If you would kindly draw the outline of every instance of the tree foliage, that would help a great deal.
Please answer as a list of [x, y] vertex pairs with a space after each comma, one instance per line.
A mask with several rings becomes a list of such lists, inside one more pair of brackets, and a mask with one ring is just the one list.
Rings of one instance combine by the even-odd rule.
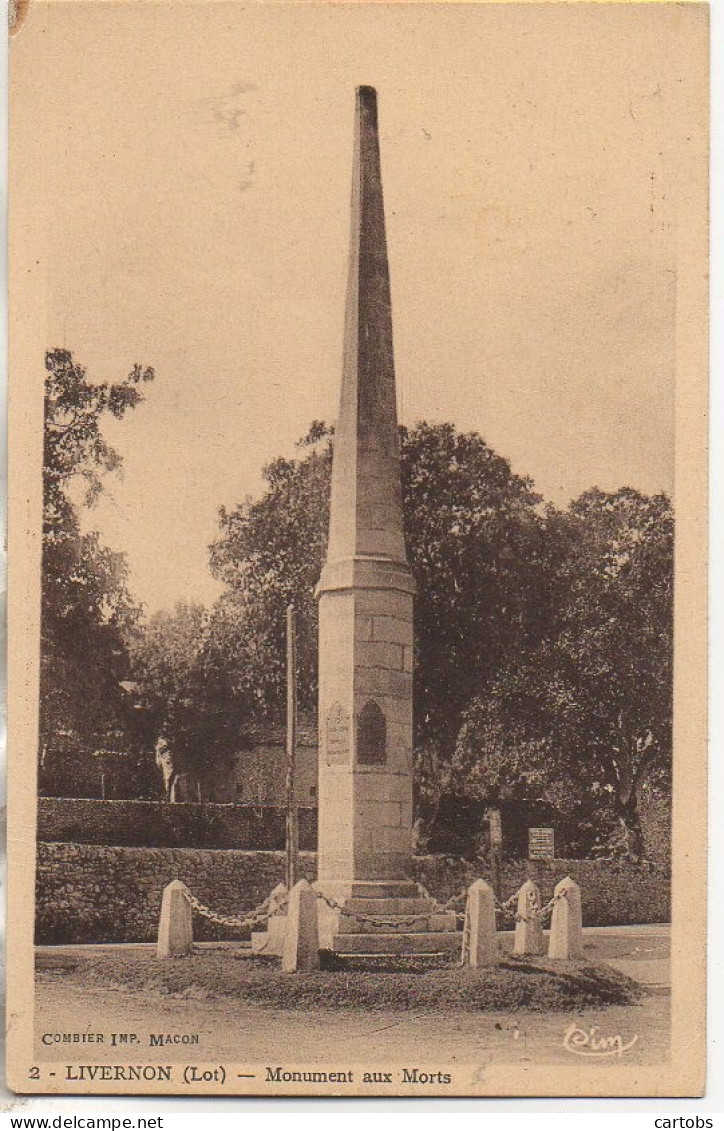
[[546, 593], [543, 514], [530, 480], [513, 474], [508, 461], [498, 455], [476, 433], [461, 433], [451, 424], [432, 425], [422, 422], [412, 430], [401, 429], [403, 508], [408, 555], [417, 586], [415, 606], [415, 694], [414, 705], [417, 806], [422, 828], [431, 831], [450, 783], [451, 757], [465, 710], [504, 659], [539, 639], [549, 615]]
[[486, 691], [471, 704], [458, 741], [452, 776], [458, 791], [493, 798], [543, 799], [577, 813], [581, 828], [605, 828], [607, 818], [620, 826], [622, 850], [636, 857], [646, 854], [638, 805], [645, 783], [667, 784], [672, 757], [673, 557], [674, 516], [666, 495], [647, 497], [629, 488], [610, 495], [594, 489], [584, 494], [563, 513], [550, 512], [548, 525], [549, 557], [555, 565], [555, 618], [541, 642], [501, 668]]
[[224, 637], [219, 634], [217, 618], [201, 605], [180, 600], [172, 611], [158, 611], [134, 635], [131, 651], [133, 673], [138, 685], [139, 704], [146, 722], [148, 747], [156, 745], [159, 766], [165, 760], [167, 766], [166, 777], [171, 781], [183, 774], [198, 788], [190, 790], [194, 797], [214, 786], [220, 772], [238, 750], [243, 738], [243, 724], [249, 713], [245, 690], [233, 677], [234, 666]]
[[[543, 507], [529, 480], [521, 477], [476, 434], [424, 423], [400, 431], [405, 538], [417, 589], [415, 609], [415, 741], [417, 810], [424, 829], [455, 818], [450, 802], [543, 801], [567, 813], [580, 830], [580, 847], [589, 847], [618, 821], [627, 851], [639, 856], [644, 849], [637, 805], [643, 782], [665, 781], [671, 756], [673, 517], [668, 498], [623, 489], [614, 494], [589, 490], [564, 511]], [[214, 611], [216, 637], [229, 657], [237, 689], [243, 686], [249, 715], [280, 714], [284, 699], [284, 609], [290, 600], [299, 608], [301, 705], [313, 710], [316, 702], [317, 612], [313, 593], [326, 553], [332, 432], [316, 422], [300, 446], [300, 458], [276, 460], [265, 469], [266, 489], [258, 499], [221, 514], [221, 534], [211, 550], [212, 570], [229, 587]]]
[[[105, 414], [120, 418], [143, 399], [142, 385], [154, 378], [153, 370], [136, 365], [121, 382], [93, 384], [68, 350], [55, 349], [46, 354], [43, 484], [40, 749], [43, 763], [49, 751], [65, 737], [73, 739], [76, 751], [110, 743], [122, 733], [127, 706], [120, 683], [128, 673], [127, 637], [139, 615], [128, 591], [125, 556], [102, 545], [97, 533], [82, 531], [79, 508], [92, 506], [101, 492], [104, 475], [119, 469], [121, 458], [102, 436], [102, 422]], [[80, 484], [80, 500], [74, 498]]]
[[220, 510], [220, 536], [209, 549], [212, 573], [227, 585], [227, 593], [215, 604], [211, 635], [227, 655], [238, 686], [257, 718], [281, 713], [285, 697], [285, 611], [291, 601], [297, 610], [299, 699], [301, 709], [312, 710], [316, 707], [317, 669], [317, 608], [314, 593], [326, 552], [332, 456], [331, 430], [316, 421], [298, 446], [302, 456], [297, 459], [278, 458], [263, 469], [266, 488], [258, 500], [247, 499], [231, 512]]
[[[669, 499], [624, 489], [612, 494], [589, 490], [563, 511], [543, 506], [529, 479], [518, 476], [478, 435], [424, 422], [400, 432], [404, 522], [408, 556], [416, 582], [414, 722], [416, 809], [423, 831], [437, 827], [436, 844], [454, 843], [456, 815], [495, 803], [555, 807], [578, 832], [575, 847], [585, 852], [619, 825], [627, 853], [644, 854], [639, 807], [642, 790], [666, 785], [671, 759], [673, 517]], [[317, 688], [317, 605], [314, 591], [326, 554], [333, 441], [332, 429], [315, 421], [293, 457], [274, 459], [264, 470], [264, 491], [219, 516], [220, 534], [210, 549], [211, 569], [226, 589], [209, 612], [186, 603], [152, 618], [134, 645], [133, 658], [148, 716], [171, 749], [175, 768], [201, 782], [228, 760], [260, 722], [280, 719], [285, 703], [285, 609], [293, 601], [297, 613], [300, 708], [315, 712]]]
[[[514, 475], [508, 462], [492, 451], [478, 435], [461, 433], [452, 426], [422, 423], [410, 430], [400, 429], [404, 524], [408, 555], [419, 590], [416, 599], [415, 719], [419, 804], [429, 822], [435, 816], [464, 710], [504, 656], [539, 637], [548, 615], [541, 593], [544, 526], [540, 502], [529, 480]], [[247, 678], [248, 700], [257, 714], [280, 714], [285, 692], [284, 616], [286, 605], [292, 600], [298, 610], [300, 697], [301, 708], [315, 710], [317, 682], [317, 609], [314, 591], [326, 554], [332, 451], [332, 431], [316, 421], [300, 445], [300, 458], [275, 460], [264, 471], [266, 488], [259, 499], [245, 501], [232, 512], [220, 512], [221, 535], [211, 548], [212, 570], [229, 588], [215, 609], [215, 633], [224, 641], [236, 679]]]

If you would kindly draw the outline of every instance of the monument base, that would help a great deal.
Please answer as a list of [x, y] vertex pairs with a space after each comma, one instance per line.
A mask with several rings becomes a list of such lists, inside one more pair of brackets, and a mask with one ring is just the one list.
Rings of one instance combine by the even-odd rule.
[[[457, 917], [455, 911], [441, 911], [433, 900], [424, 894], [417, 883], [410, 881], [354, 881], [319, 881], [314, 887], [324, 897], [318, 900], [318, 924], [320, 949], [343, 955], [424, 955], [453, 952], [460, 949], [462, 937], [457, 928]], [[279, 915], [270, 918], [267, 931], [252, 933], [252, 949], [254, 953], [280, 956], [283, 951], [287, 917]]]
[[325, 881], [313, 885], [324, 898], [319, 899], [319, 936], [321, 948], [342, 955], [362, 955], [427, 954], [451, 951], [459, 946], [461, 938], [457, 931], [457, 918], [454, 911], [441, 911], [434, 900], [425, 895], [419, 885], [411, 881]]
[[343, 956], [369, 957], [374, 956], [413, 956], [453, 954], [461, 951], [462, 935], [457, 931], [421, 931], [417, 932], [374, 934], [341, 934], [334, 937], [330, 949], [336, 954]]

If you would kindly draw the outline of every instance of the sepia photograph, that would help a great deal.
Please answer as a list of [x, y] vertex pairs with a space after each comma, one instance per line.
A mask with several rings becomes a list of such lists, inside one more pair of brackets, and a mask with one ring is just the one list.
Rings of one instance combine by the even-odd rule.
[[366, 1096], [698, 1096], [704, 1090], [706, 835], [707, 6], [696, 3], [618, 4], [94, 2], [35, 0], [15, 12], [10, 54], [10, 613], [8, 1083], [16, 1093]]

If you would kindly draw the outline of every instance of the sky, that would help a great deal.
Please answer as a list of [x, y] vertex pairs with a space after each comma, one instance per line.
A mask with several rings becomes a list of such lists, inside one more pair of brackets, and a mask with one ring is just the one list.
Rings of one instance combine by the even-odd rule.
[[[138, 361], [157, 370], [143, 405], [104, 432], [124, 458], [123, 476], [111, 478], [90, 520], [110, 545], [128, 553], [131, 592], [151, 611], [183, 598], [210, 602], [219, 591], [207, 568], [207, 549], [217, 530], [217, 511], [260, 491], [262, 465], [279, 454], [290, 455], [313, 419], [335, 419], [341, 367], [355, 84], [377, 86], [401, 420], [447, 421], [477, 431], [548, 499], [562, 506], [588, 487], [673, 491], [675, 370], [676, 192], [686, 160], [687, 36], [701, 14], [678, 5], [282, 6], [35, 3], [15, 44], [17, 75], [25, 65], [44, 77], [24, 100], [18, 175], [25, 183], [45, 309], [45, 346], [66, 346], [94, 380], [118, 379]], [[26, 379], [42, 382], [42, 359]]]

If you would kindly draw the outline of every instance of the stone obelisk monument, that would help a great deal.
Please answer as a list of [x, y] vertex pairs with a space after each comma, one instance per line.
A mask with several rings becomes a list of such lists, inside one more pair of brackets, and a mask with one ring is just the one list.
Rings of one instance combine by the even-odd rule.
[[354, 913], [421, 914], [414, 943], [426, 951], [443, 945], [442, 933], [455, 925], [455, 917], [436, 915], [430, 900], [424, 899], [412, 879], [412, 807], [413, 603], [415, 586], [407, 561], [403, 530], [390, 288], [380, 161], [376, 91], [363, 85], [356, 95], [350, 252], [341, 397], [334, 441], [329, 539], [326, 560], [317, 589], [319, 604], [319, 798], [318, 889], [344, 905], [345, 915], [328, 916], [325, 945], [341, 951], [415, 949], [396, 942], [394, 933], [376, 942], [368, 924], [354, 923]]

